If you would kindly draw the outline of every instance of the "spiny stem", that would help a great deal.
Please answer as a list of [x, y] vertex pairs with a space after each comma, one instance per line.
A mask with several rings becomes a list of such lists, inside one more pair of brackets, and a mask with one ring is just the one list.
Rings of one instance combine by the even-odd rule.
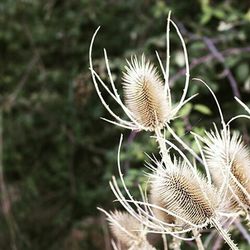
[[164, 165], [168, 165], [172, 164], [172, 163], [168, 150], [166, 146], [165, 139], [160, 129], [156, 129], [155, 132], [157, 140], [158, 143], [160, 148], [160, 153], [161, 151], [163, 162], [166, 164]]
[[228, 234], [223, 228], [220, 224], [216, 219], [211, 219], [211, 222], [217, 230], [221, 235], [223, 238], [225, 240], [232, 250], [239, 250], [237, 246], [233, 241]]
[[192, 231], [194, 236], [195, 236], [195, 240], [197, 245], [198, 250], [204, 250], [204, 248], [203, 244], [201, 240], [201, 237], [199, 236], [201, 236], [198, 231], [197, 229], [193, 229]]

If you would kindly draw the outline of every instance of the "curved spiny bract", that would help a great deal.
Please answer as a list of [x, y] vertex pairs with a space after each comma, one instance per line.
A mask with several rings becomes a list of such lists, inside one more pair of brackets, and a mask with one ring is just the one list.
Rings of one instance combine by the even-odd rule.
[[[164, 211], [160, 210], [156, 208], [152, 208], [153, 214], [155, 217], [161, 221], [168, 223], [175, 223], [176, 219], [176, 218]], [[157, 192], [158, 191], [156, 187], [153, 185], [151, 185], [150, 192], [150, 202], [158, 207], [164, 208], [165, 206], [165, 205], [161, 198]]]
[[151, 176], [151, 186], [154, 193], [158, 195], [158, 198], [167, 210], [175, 214], [189, 222], [198, 226], [209, 222], [209, 220], [215, 216], [215, 212], [218, 208], [219, 204], [218, 200], [219, 200], [215, 190], [212, 186], [208, 184], [204, 178], [197, 173], [195, 173], [188, 167], [183, 163], [177, 163], [178, 166], [174, 168], [170, 168], [159, 165], [155, 172]]
[[[243, 158], [240, 160], [235, 159], [232, 163], [231, 171], [232, 173], [239, 182], [245, 189], [250, 195], [250, 172], [249, 174], [250, 168], [250, 159], [248, 156], [248, 160], [247, 164], [242, 164], [242, 160]], [[233, 180], [230, 180], [230, 184], [233, 188], [234, 189], [236, 194], [242, 203], [246, 205], [248, 208], [249, 210], [250, 206], [250, 200], [249, 198]], [[233, 205], [239, 204], [238, 203], [234, 198], [233, 201]], [[245, 168], [248, 167], [247, 169]]]
[[[234, 132], [231, 136], [229, 130], [222, 130], [219, 134], [219, 132], [214, 133], [214, 132], [207, 133], [207, 138], [205, 141], [206, 145], [205, 150], [205, 154], [208, 166], [211, 172], [213, 179], [215, 183], [218, 187], [222, 185], [226, 175], [228, 170], [230, 170], [233, 176], [229, 176], [228, 184], [232, 189], [232, 191], [229, 190], [227, 195], [231, 202], [230, 204], [232, 209], [240, 209], [242, 205], [248, 210], [250, 206], [250, 201], [249, 197], [250, 191], [250, 153], [248, 148], [244, 145], [240, 136]], [[239, 184], [236, 183], [233, 177], [235, 177]], [[240, 188], [239, 183], [241, 186]]]
[[153, 131], [157, 129], [162, 129], [167, 122], [170, 118], [170, 109], [169, 105], [168, 98], [165, 93], [163, 83], [160, 78], [155, 67], [148, 61], [146, 61], [144, 55], [142, 55], [141, 61], [138, 61], [137, 57], [134, 56], [125, 68], [126, 72], [124, 72], [123, 79], [123, 86], [125, 98], [125, 103], [128, 108], [132, 113], [137, 122], [141, 124], [146, 130]]
[[[95, 38], [100, 27], [97, 28], [91, 40], [89, 51], [89, 62], [92, 79], [97, 93], [104, 107], [113, 118], [111, 120], [104, 118], [103, 119], [113, 124], [127, 129], [152, 131], [160, 130], [171, 120], [175, 119], [179, 110], [190, 100], [197, 95], [194, 95], [186, 99], [189, 83], [190, 74], [189, 73], [189, 66], [187, 50], [184, 40], [177, 25], [170, 19], [170, 13], [168, 17], [166, 40], [167, 44], [167, 51], [166, 66], [164, 67], [159, 55], [156, 51], [156, 55], [165, 81], [163, 82], [160, 78], [155, 67], [143, 56], [139, 63], [136, 57], [132, 58], [125, 70], [123, 77], [126, 103], [122, 101], [116, 87], [109, 64], [108, 56], [104, 48], [104, 57], [110, 85], [104, 82], [100, 76], [95, 70], [92, 58], [92, 54]], [[185, 82], [182, 95], [179, 102], [173, 106], [172, 103], [171, 93], [169, 83], [169, 73], [170, 51], [169, 40], [170, 24], [174, 27], [180, 40], [182, 46], [185, 62], [185, 69], [186, 73]], [[110, 108], [103, 95], [102, 90], [106, 91], [122, 109], [129, 120], [123, 119]]]
[[146, 233], [142, 224], [134, 218], [129, 214], [125, 212], [118, 211], [114, 211], [116, 212], [111, 213], [109, 219], [108, 219], [110, 223], [110, 228], [113, 235], [117, 240], [119, 242], [127, 249], [148, 250], [155, 250], [155, 248], [151, 246], [148, 242], [146, 238]]

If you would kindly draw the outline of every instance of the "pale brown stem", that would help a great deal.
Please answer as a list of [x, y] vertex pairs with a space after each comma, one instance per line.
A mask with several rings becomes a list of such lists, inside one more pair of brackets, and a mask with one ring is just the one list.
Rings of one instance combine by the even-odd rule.
[[168, 250], [168, 248], [167, 239], [165, 234], [162, 234], [163, 243], [164, 249], [164, 250]]
[[192, 231], [194, 236], [195, 236], [195, 239], [198, 250], [204, 250], [204, 247], [201, 239], [201, 235], [198, 231], [197, 229], [193, 229]]

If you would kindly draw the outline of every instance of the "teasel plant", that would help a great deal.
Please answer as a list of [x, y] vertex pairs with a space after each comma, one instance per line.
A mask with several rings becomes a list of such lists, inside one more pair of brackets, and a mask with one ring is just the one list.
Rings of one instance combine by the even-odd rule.
[[[214, 97], [220, 112], [222, 127], [220, 132], [215, 125], [215, 132], [206, 132], [206, 139], [193, 133], [196, 144], [200, 152], [199, 155], [180, 138], [170, 126], [170, 122], [178, 117], [179, 110], [194, 96], [187, 98], [187, 94], [189, 83], [189, 68], [187, 51], [184, 40], [177, 26], [171, 19], [169, 13], [167, 22], [166, 37], [166, 63], [164, 67], [157, 51], [156, 55], [163, 75], [163, 81], [156, 67], [143, 55], [139, 58], [133, 55], [128, 62], [123, 73], [122, 83], [124, 94], [124, 101], [122, 101], [112, 77], [106, 50], [104, 48], [104, 55], [110, 86], [106, 84], [94, 69], [92, 58], [92, 54], [95, 38], [100, 27], [96, 31], [92, 38], [89, 51], [90, 70], [96, 91], [103, 105], [115, 120], [102, 119], [116, 125], [128, 129], [138, 131], [147, 131], [155, 133], [151, 137], [158, 142], [161, 160], [157, 160], [154, 156], [149, 156], [150, 162], [146, 164], [150, 172], [146, 174], [149, 184], [145, 190], [139, 185], [142, 200], [136, 200], [127, 188], [120, 165], [120, 154], [123, 135], [120, 140], [117, 158], [120, 186], [114, 176], [110, 182], [110, 186], [117, 200], [123, 207], [125, 211], [107, 212], [101, 208], [97, 208], [106, 214], [112, 234], [116, 240], [111, 242], [114, 249], [139, 249], [156, 249], [147, 241], [147, 235], [153, 233], [162, 235], [164, 250], [168, 249], [167, 236], [172, 237], [175, 244], [172, 248], [176, 250], [180, 249], [181, 242], [195, 240], [199, 250], [205, 249], [200, 237], [202, 230], [210, 226], [215, 227], [231, 249], [236, 250], [237, 247], [223, 226], [229, 219], [233, 220], [238, 217], [241, 211], [247, 211], [248, 207], [246, 200], [249, 196], [248, 179], [239, 175], [238, 171], [239, 165], [243, 172], [247, 171], [247, 165], [242, 167], [238, 162], [238, 155], [244, 153], [244, 163], [249, 164], [249, 156], [238, 135], [234, 134], [231, 137], [229, 124], [235, 119], [243, 116], [234, 117], [226, 124], [224, 120], [220, 106], [214, 94], [207, 84], [201, 80], [209, 90]], [[169, 41], [170, 23], [175, 28], [182, 45], [186, 68], [186, 77], [182, 95], [178, 104], [173, 105], [169, 80], [170, 45]], [[101, 88], [107, 92], [122, 109], [128, 118], [128, 120], [121, 119], [109, 106], [102, 95]], [[193, 158], [192, 163], [180, 148], [165, 138], [165, 130], [169, 131], [174, 138]], [[217, 163], [222, 172], [222, 183], [213, 182], [214, 176], [213, 169]], [[212, 162], [214, 150], [218, 150], [214, 145], [222, 146], [217, 158], [218, 162]], [[205, 168], [205, 175], [200, 173], [197, 166], [197, 162]], [[242, 102], [236, 99], [248, 112], [250, 110]], [[172, 150], [176, 151], [179, 155], [170, 154]]]
[[[104, 55], [106, 67], [110, 84], [110, 87], [104, 82], [95, 70], [93, 65], [92, 54], [95, 38], [100, 27], [96, 31], [93, 36], [90, 45], [89, 54], [90, 70], [96, 91], [104, 107], [114, 119], [114, 120], [103, 118], [102, 119], [115, 125], [132, 130], [139, 131], [147, 131], [154, 132], [165, 162], [171, 162], [166, 145], [164, 142], [164, 136], [163, 131], [164, 127], [169, 128], [168, 123], [178, 117], [178, 111], [190, 100], [198, 94], [196, 94], [186, 99], [189, 85], [189, 77], [190, 79], [188, 56], [185, 42], [176, 24], [170, 19], [170, 12], [167, 19], [166, 38], [166, 61], [165, 68], [157, 50], [156, 55], [164, 79], [162, 80], [160, 75], [155, 65], [146, 59], [143, 54], [140, 59], [136, 56], [131, 56], [131, 61], [127, 60], [127, 65], [123, 74], [122, 82], [124, 93], [124, 101], [122, 101], [112, 77], [106, 50], [104, 48]], [[170, 45], [169, 35], [170, 30], [170, 24], [172, 24], [176, 31], [182, 45], [185, 62], [186, 76], [182, 95], [179, 102], [174, 105], [172, 100], [171, 91], [169, 84]], [[116, 115], [106, 102], [102, 94], [100, 86], [115, 100], [115, 101], [122, 109], [129, 120], [125, 120]], [[170, 130], [171, 134], [174, 130]]]
[[[148, 175], [150, 184], [150, 193], [154, 195], [154, 199], [149, 201], [148, 196], [146, 191], [142, 192], [142, 201], [135, 200], [126, 186], [121, 169], [120, 162], [120, 153], [122, 141], [122, 136], [121, 138], [118, 151], [118, 168], [120, 180], [123, 190], [119, 186], [114, 176], [110, 184], [111, 188], [116, 198], [126, 211], [143, 225], [148, 233], [153, 233], [165, 235], [170, 235], [182, 241], [187, 241], [196, 239], [198, 249], [204, 249], [201, 241], [199, 238], [199, 232], [210, 225], [214, 226], [232, 249], [238, 249], [227, 233], [221, 225], [224, 219], [236, 215], [233, 213], [229, 213], [227, 207], [227, 203], [222, 201], [220, 194], [221, 194], [213, 184], [208, 182], [206, 178], [198, 172], [196, 166], [192, 164], [178, 147], [173, 144], [168, 140], [167, 143], [180, 154], [182, 161], [173, 156], [172, 164], [165, 165], [163, 161], [158, 161], [154, 158], [150, 158], [152, 163], [147, 165], [151, 171]], [[194, 232], [192, 238], [184, 235], [190, 232]], [[108, 217], [110, 217], [109, 213], [100, 208]]]
[[[206, 145], [205, 150], [205, 155], [207, 162], [208, 167], [213, 177], [214, 183], [218, 186], [224, 185], [226, 189], [228, 188], [226, 197], [232, 199], [232, 206], [236, 209], [241, 209], [248, 215], [250, 207], [250, 156], [249, 149], [243, 143], [242, 139], [238, 133], [234, 132], [231, 133], [229, 129], [218, 131], [216, 128], [215, 131], [206, 132], [206, 137], [204, 140]], [[222, 184], [224, 183], [228, 183], [228, 185]]]
[[[239, 133], [231, 130], [230, 127], [231, 122], [237, 118], [249, 118], [249, 116], [241, 115], [234, 117], [226, 123], [224, 119], [222, 110], [218, 101], [215, 95], [209, 86], [203, 81], [199, 79], [194, 79], [203, 83], [209, 90], [211, 94], [212, 94], [217, 105], [221, 121], [221, 128], [218, 128], [214, 123], [214, 130], [209, 131], [205, 131], [205, 137], [198, 136], [194, 133], [196, 139], [199, 138], [204, 144], [202, 155], [205, 168], [208, 174], [210, 172], [213, 178], [213, 181], [216, 186], [221, 187], [221, 196], [224, 192], [224, 199], [228, 199], [231, 200], [231, 209], [236, 211], [243, 212], [249, 221], [250, 201], [250, 151], [247, 145], [245, 145]], [[237, 102], [248, 111], [250, 111], [248, 107], [236, 97]], [[199, 147], [201, 149], [200, 144]]]
[[111, 231], [114, 236], [117, 240], [111, 242], [112, 245], [115, 250], [125, 249], [134, 250], [156, 250], [148, 241], [146, 237], [147, 231], [143, 224], [141, 223], [132, 216], [129, 213], [116, 210], [116, 211], [109, 213], [107, 213], [104, 209], [103, 211], [107, 216], [109, 223]]

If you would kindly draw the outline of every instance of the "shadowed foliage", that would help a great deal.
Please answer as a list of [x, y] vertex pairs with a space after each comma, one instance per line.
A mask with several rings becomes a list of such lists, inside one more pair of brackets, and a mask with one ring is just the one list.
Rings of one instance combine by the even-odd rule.
[[[138, 135], [105, 123], [98, 117], [109, 117], [100, 102], [94, 90], [89, 71], [88, 52], [92, 35], [98, 26], [102, 26], [96, 39], [93, 53], [95, 68], [104, 80], [108, 80], [102, 48], [107, 48], [111, 69], [119, 90], [123, 89], [121, 71], [132, 54], [141, 55], [143, 51], [146, 57], [157, 65], [155, 49], [164, 60], [165, 52], [165, 34], [167, 14], [171, 9], [173, 18], [180, 28], [186, 42], [190, 61], [191, 77], [199, 77], [206, 81], [215, 92], [222, 106], [226, 120], [244, 111], [232, 98], [238, 95], [249, 107], [250, 89], [249, 63], [250, 55], [250, 6], [249, 1], [226, 0], [221, 2], [205, 0], [177, 1], [99, 0], [73, 0], [69, 1], [49, 0], [6, 0], [0, 2], [0, 104], [2, 139], [0, 143], [0, 186], [1, 190], [0, 249], [43, 250], [111, 249], [109, 245], [110, 237], [104, 217], [97, 211], [96, 206], [112, 208], [114, 198], [107, 183], [116, 171], [116, 150], [119, 136], [121, 132], [125, 133], [125, 153], [120, 155], [127, 185], [132, 191], [142, 179], [143, 160], [148, 159], [143, 152], [152, 153], [157, 151], [157, 146], [144, 132]], [[181, 117], [170, 125], [181, 138], [186, 133], [184, 140], [191, 144], [191, 136], [187, 133], [192, 129], [200, 135], [205, 127], [210, 128], [212, 122], [219, 123], [219, 117], [211, 95], [204, 86], [191, 80], [188, 96], [198, 92], [199, 96], [181, 110]], [[171, 50], [170, 73], [171, 83], [174, 88], [173, 101], [179, 101], [184, 83], [184, 60], [178, 38], [174, 32], [171, 35]], [[249, 143], [248, 130], [250, 122], [242, 119], [234, 122], [231, 126], [243, 134], [243, 140]], [[242, 235], [235, 233], [236, 242], [243, 242]], [[116, 112], [120, 112], [119, 106], [110, 100]], [[247, 249], [247, 243], [239, 243], [240, 249]], [[191, 243], [188, 249], [196, 249]]]

